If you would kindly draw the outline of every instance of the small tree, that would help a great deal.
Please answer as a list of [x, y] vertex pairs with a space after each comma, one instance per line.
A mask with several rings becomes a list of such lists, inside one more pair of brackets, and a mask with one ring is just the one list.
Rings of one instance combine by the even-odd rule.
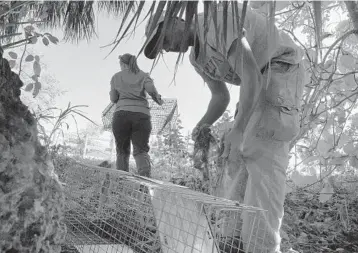
[[181, 120], [178, 114], [178, 118], [174, 127], [170, 128], [169, 132], [163, 135], [163, 142], [165, 149], [164, 151], [167, 150], [170, 152], [176, 152], [180, 153], [184, 151], [185, 149], [185, 141], [183, 136], [181, 132], [183, 128]]
[[178, 115], [176, 123], [168, 132], [162, 135], [157, 136], [157, 140], [155, 144], [151, 146], [151, 155], [153, 162], [153, 177], [165, 180], [172, 180], [173, 177], [182, 177], [187, 174], [188, 171], [193, 172], [192, 165], [187, 147], [187, 142], [186, 138], [182, 135], [182, 123]]

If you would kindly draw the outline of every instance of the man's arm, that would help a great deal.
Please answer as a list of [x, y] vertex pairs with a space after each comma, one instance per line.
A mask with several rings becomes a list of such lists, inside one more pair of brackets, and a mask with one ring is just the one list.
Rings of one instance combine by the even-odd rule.
[[114, 103], [116, 103], [117, 102], [119, 98], [119, 94], [117, 90], [115, 89], [114, 84], [114, 78], [112, 77], [110, 84], [111, 85], [111, 89], [109, 93], [111, 102]]
[[194, 147], [194, 154], [193, 152], [194, 160], [194, 167], [202, 171], [204, 180], [208, 179], [209, 172], [207, 166], [204, 165], [207, 163], [207, 155], [209, 150], [210, 144], [214, 139], [210, 132], [210, 126], [216, 121], [220, 118], [225, 111], [230, 101], [230, 95], [227, 87], [225, 83], [221, 81], [217, 81], [212, 79], [201, 72], [197, 71], [207, 84], [211, 92], [211, 99], [208, 106], [206, 113], [198, 123], [194, 129], [192, 133], [192, 138], [195, 142]]
[[230, 95], [227, 87], [225, 83], [221, 81], [217, 81], [212, 79], [204, 74], [199, 73], [204, 80], [207, 84], [211, 92], [211, 99], [208, 106], [206, 113], [198, 123], [196, 127], [197, 128], [204, 125], [211, 125], [221, 117], [226, 110], [228, 105], [230, 101]]
[[158, 105], [162, 105], [163, 103], [163, 99], [162, 101], [161, 96], [157, 91], [154, 85], [153, 80], [153, 79], [148, 76], [149, 77], [145, 77], [144, 84], [144, 88], [146, 91]]

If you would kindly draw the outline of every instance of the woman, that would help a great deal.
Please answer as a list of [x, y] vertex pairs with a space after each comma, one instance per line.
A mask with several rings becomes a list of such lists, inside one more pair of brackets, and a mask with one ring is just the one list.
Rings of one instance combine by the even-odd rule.
[[116, 103], [116, 110], [113, 116], [112, 128], [116, 143], [117, 157], [116, 166], [118, 170], [129, 171], [130, 144], [132, 141], [133, 149], [133, 154], [139, 175], [149, 177], [151, 173], [151, 167], [149, 153], [149, 139], [152, 127], [149, 105], [146, 96], [147, 92], [157, 104], [162, 105], [163, 101], [157, 91], [150, 76], [139, 69], [135, 56], [128, 54], [123, 54], [119, 59], [121, 70], [112, 77], [111, 84], [110, 98], [113, 103]]

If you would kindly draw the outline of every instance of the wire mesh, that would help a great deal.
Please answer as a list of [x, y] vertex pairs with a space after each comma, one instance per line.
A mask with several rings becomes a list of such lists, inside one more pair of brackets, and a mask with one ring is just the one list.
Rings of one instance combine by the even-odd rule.
[[[258, 253], [264, 252], [264, 237], [266, 230], [263, 220], [265, 211], [257, 208], [242, 205], [232, 201], [193, 191], [187, 188], [169, 183], [144, 178], [124, 172], [110, 169], [82, 164], [78, 164], [59, 174], [60, 180], [65, 183], [66, 202], [65, 217], [67, 228], [66, 242], [62, 248], [62, 252], [84, 252], [153, 253], [239, 253], [247, 252]], [[249, 218], [251, 226], [246, 232], [242, 230], [242, 214]]]
[[[147, 98], [148, 100], [151, 115], [152, 129], [152, 134], [157, 134], [164, 133], [168, 132], [170, 128], [176, 121], [178, 115], [177, 100], [170, 98], [164, 98], [163, 101], [164, 102], [161, 106], [154, 102], [154, 100], [150, 98]], [[104, 110], [102, 113], [102, 119], [104, 130], [110, 130], [112, 127], [112, 122], [113, 114], [116, 108], [116, 104], [110, 103]]]

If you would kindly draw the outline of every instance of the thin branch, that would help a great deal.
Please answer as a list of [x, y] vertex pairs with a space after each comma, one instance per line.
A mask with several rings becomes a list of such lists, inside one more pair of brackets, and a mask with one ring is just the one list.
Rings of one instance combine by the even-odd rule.
[[323, 177], [319, 180], [318, 180], [315, 182], [311, 184], [307, 185], [306, 186], [301, 188], [301, 189], [305, 189], [310, 187], [318, 183], [320, 183], [326, 178], [330, 176], [339, 166], [337, 165], [335, 165], [333, 169]]
[[10, 34], [0, 35], [0, 40], [6, 38], [10, 37], [19, 36], [23, 34], [21, 33], [14, 33]]
[[31, 39], [36, 37], [37, 38], [43, 36], [40, 34], [36, 35], [35, 35], [31, 37], [24, 39], [14, 42], [7, 44], [1, 47], [4, 49], [5, 49], [15, 46], [20, 46], [18, 45], [25, 42], [26, 43], [31, 43]]
[[19, 67], [19, 72], [18, 74], [20, 77], [22, 69], [22, 64], [25, 53], [27, 51], [27, 47], [28, 43], [25, 43], [24, 49], [21, 57]]
[[323, 58], [322, 63], [326, 63], [325, 62], [329, 54], [333, 49], [341, 40], [343, 41], [349, 36], [353, 34], [357, 35], [358, 34], [358, 30], [352, 30], [348, 32], [343, 35], [336, 40], [330, 47]]
[[292, 35], [295, 41], [297, 41], [305, 51], [306, 54], [309, 60], [311, 61], [309, 56], [307, 52], [307, 48], [305, 46], [297, 37], [293, 32], [294, 31], [292, 31], [285, 29], [281, 29], [284, 31]]
[[356, 92], [352, 94], [351, 95], [346, 97], [340, 101], [335, 105], [323, 111], [318, 114], [316, 114], [316, 116], [313, 120], [317, 119], [321, 114], [328, 111], [329, 110], [333, 109], [337, 107], [345, 101], [350, 99], [352, 97], [356, 95], [358, 95], [358, 92]]
[[24, 48], [20, 61], [19, 68], [19, 72], [18, 74], [20, 77], [22, 69], [22, 64], [25, 53], [26, 52], [28, 43], [26, 43], [24, 47]]
[[287, 22], [290, 18], [300, 12], [300, 9], [296, 9], [295, 12], [294, 12], [284, 20], [280, 23], [283, 24]]
[[277, 16], [288, 13], [293, 11], [297, 11], [297, 9], [290, 9], [288, 10], [276, 13], [275, 12], [275, 16]]
[[4, 25], [8, 27], [11, 26], [15, 26], [27, 24], [43, 23], [47, 21], [41, 20], [37, 20], [39, 21], [28, 21], [20, 22], [8, 23]]
[[348, 119], [349, 118], [351, 114], [353, 109], [354, 109], [354, 104], [352, 104], [350, 108], [348, 110], [348, 114], [343, 125], [342, 130], [338, 137], [334, 146], [335, 149], [338, 145], [342, 135], [344, 133], [344, 129], [346, 126]]

